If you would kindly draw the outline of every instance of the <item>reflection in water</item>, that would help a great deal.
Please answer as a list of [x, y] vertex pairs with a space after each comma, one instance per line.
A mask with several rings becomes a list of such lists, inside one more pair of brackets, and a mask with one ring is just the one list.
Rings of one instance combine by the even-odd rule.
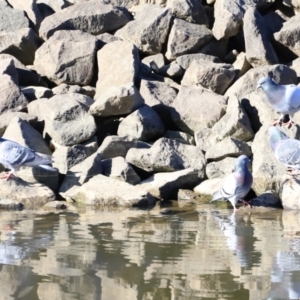
[[192, 210], [168, 215], [161, 214], [158, 207], [151, 210], [123, 209], [110, 209], [94, 210], [90, 208], [85, 211], [48, 213], [40, 211], [0, 212], [0, 299], [54, 300], [59, 299], [106, 299], [139, 299], [143, 300], [154, 299], [254, 299], [296, 299], [300, 297], [300, 241], [298, 228], [300, 228], [300, 214], [278, 210], [240, 210], [234, 215], [231, 210], [211, 210], [211, 206], [200, 205]]

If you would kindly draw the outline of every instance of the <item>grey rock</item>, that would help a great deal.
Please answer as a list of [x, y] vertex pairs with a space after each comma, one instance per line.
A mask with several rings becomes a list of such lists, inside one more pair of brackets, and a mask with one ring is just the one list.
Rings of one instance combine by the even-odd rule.
[[277, 41], [289, 49], [298, 56], [300, 55], [300, 47], [297, 36], [298, 37], [300, 33], [300, 24], [299, 26], [300, 19], [300, 15], [298, 14], [297, 14], [284, 23], [283, 26], [280, 31], [275, 33], [274, 36], [275, 40]]
[[208, 55], [200, 53], [197, 53], [193, 54], [188, 54], [180, 56], [176, 58], [176, 62], [180, 65], [182, 69], [186, 70], [191, 64], [194, 60], [198, 61], [198, 60], [207, 62], [211, 62], [220, 63], [221, 61], [218, 57], [210, 55]]
[[228, 157], [227, 157], [223, 159], [223, 160], [211, 162], [206, 165], [206, 174], [209, 179], [218, 178], [223, 178], [229, 174], [232, 173], [234, 164], [235, 164], [236, 158]]
[[144, 105], [129, 115], [123, 120], [121, 122], [118, 129], [118, 136], [131, 136], [142, 141], [149, 141], [154, 140], [164, 135], [165, 129], [164, 125], [161, 120], [157, 113], [150, 107], [146, 105]]
[[141, 188], [130, 184], [125, 182], [101, 175], [97, 175], [81, 186], [72, 194], [67, 193], [66, 197], [70, 198], [79, 203], [84, 203], [88, 205], [103, 205], [107, 206], [111, 205], [118, 206], [142, 206], [153, 205], [155, 202], [155, 198]]
[[0, 93], [1, 97], [0, 102], [0, 113], [2, 113], [10, 111], [19, 111], [22, 109], [27, 107], [28, 103], [28, 101], [20, 89], [12, 79], [9, 75], [0, 75]]
[[199, 178], [204, 178], [204, 171], [206, 163], [202, 151], [198, 147], [190, 145], [183, 144], [177, 141], [166, 138], [159, 139], [152, 145], [150, 149], [142, 149], [132, 148], [128, 151], [125, 159], [129, 163], [135, 166], [148, 172], [169, 172], [178, 171], [184, 169], [192, 168], [198, 171]]
[[173, 60], [182, 55], [195, 52], [206, 44], [212, 38], [212, 34], [210, 30], [206, 26], [202, 25], [194, 24], [188, 22], [180, 19], [175, 19], [171, 31], [169, 35], [166, 56], [169, 60]]
[[103, 173], [102, 172], [101, 157], [98, 153], [94, 153], [83, 160], [80, 163], [76, 164], [69, 168], [59, 190], [59, 194], [64, 198], [68, 199], [67, 195], [71, 193], [71, 194], [82, 185], [87, 182], [93, 177]]
[[74, 93], [78, 93], [93, 98], [95, 95], [96, 90], [94, 87], [88, 86], [70, 85], [63, 83], [59, 85], [52, 89], [53, 94], [59, 94]]
[[227, 98], [216, 94], [212, 92], [199, 87], [182, 87], [179, 92], [173, 103], [173, 110], [171, 111], [171, 115], [174, 122], [181, 130], [187, 133], [193, 134], [202, 128], [207, 127], [211, 127], [225, 114]]
[[159, 69], [165, 65], [165, 62], [164, 55], [160, 53], [148, 56], [142, 59], [142, 63], [149, 67], [150, 67], [150, 63], [153, 62], [157, 65], [158, 69]]
[[242, 76], [248, 71], [251, 69], [251, 66], [246, 57], [246, 53], [242, 52], [240, 53], [239, 53], [235, 61], [234, 60], [233, 66], [234, 68], [237, 72], [236, 78], [240, 78]]
[[150, 148], [150, 145], [146, 143], [129, 136], [119, 137], [121, 136], [109, 136], [104, 139], [104, 140], [97, 152], [100, 153], [102, 159], [106, 159], [113, 158], [120, 156], [125, 158], [129, 149], [134, 148], [140, 149], [147, 148], [145, 149]]
[[173, 61], [173, 62], [160, 68], [159, 73], [164, 76], [168, 76], [175, 79], [183, 75], [184, 71], [179, 65], [176, 61]]
[[50, 89], [45, 87], [35, 86], [29, 86], [25, 87], [21, 87], [21, 90], [22, 92], [26, 97], [29, 101], [35, 100], [41, 98], [51, 98], [53, 95], [53, 91]]
[[115, 7], [109, 3], [96, 0], [91, 0], [71, 6], [44, 19], [44, 20], [41, 24], [39, 32], [40, 36], [45, 40], [49, 38], [55, 31], [62, 30], [80, 30], [95, 35], [115, 30], [123, 26], [130, 21], [131, 17], [127, 9], [120, 7]]
[[66, 31], [65, 29], [57, 32], [38, 49], [35, 54], [34, 66], [39, 74], [46, 77], [57, 84], [65, 83], [86, 85], [90, 83], [93, 73], [96, 49], [96, 38], [89, 34], [76, 30]]
[[143, 52], [149, 54], [156, 54], [161, 52], [162, 46], [165, 42], [167, 38], [168, 33], [171, 20], [171, 9], [167, 8], [162, 8], [156, 5], [140, 5], [135, 12], [135, 19], [127, 24], [116, 32], [116, 36], [129, 41], [136, 45], [137, 48]]
[[225, 178], [215, 178], [211, 179], [205, 180], [195, 187], [193, 190], [196, 194], [203, 195], [211, 195], [216, 191], [220, 189], [223, 183], [224, 179]]
[[33, 64], [35, 52], [40, 47], [41, 41], [39, 38], [31, 28], [22, 28], [11, 32], [0, 32], [0, 53], [4, 53], [13, 55], [25, 65], [29, 65]]
[[29, 21], [26, 17], [24, 11], [19, 9], [14, 9], [10, 7], [8, 5], [6, 6], [2, 6], [0, 10], [0, 33], [5, 32], [13, 32], [20, 29], [29, 27]]
[[144, 105], [144, 101], [136, 87], [130, 84], [125, 85], [116, 87], [112, 87], [98, 97], [95, 97], [95, 102], [91, 106], [89, 111], [92, 115], [96, 116], [100, 116], [104, 117], [105, 116], [122, 115], [130, 113], [134, 111]]
[[102, 167], [102, 171], [103, 175], [122, 181], [129, 183], [133, 185], [140, 183], [141, 179], [140, 178], [134, 170], [131, 165], [127, 163], [123, 157], [117, 157], [113, 158], [107, 159], [101, 161]]
[[98, 67], [99, 71], [95, 98], [97, 98], [104, 93], [110, 88], [116, 86], [121, 86], [126, 84], [130, 84], [134, 85], [135, 80], [139, 71], [140, 60], [139, 57], [138, 50], [132, 43], [125, 41], [117, 41], [107, 44], [103, 48], [97, 52]]
[[199, 50], [198, 49], [198, 53], [206, 54], [207, 55], [215, 56], [221, 59], [222, 60], [224, 59], [227, 53], [228, 43], [228, 39], [216, 40], [214, 37], [210, 39], [210, 40], [206, 45]]
[[279, 194], [281, 199], [282, 205], [284, 209], [296, 210], [300, 209], [299, 197], [300, 187], [300, 180], [298, 176], [297, 177], [288, 175], [284, 175], [281, 180]]
[[243, 29], [245, 38], [246, 56], [249, 63], [254, 67], [277, 64], [278, 62], [278, 58], [276, 53], [271, 42], [272, 32], [268, 25], [258, 11], [254, 8], [249, 8], [246, 12], [244, 17], [244, 21]]
[[243, 154], [248, 155], [246, 156], [251, 157], [252, 155], [251, 149], [246, 142], [241, 141], [230, 137], [227, 137], [221, 141], [214, 144], [208, 149], [205, 155], [206, 160], [210, 160], [217, 161], [221, 160], [227, 157], [237, 157]]
[[167, 138], [175, 140], [181, 143], [191, 145], [195, 145], [195, 141], [193, 136], [189, 134], [183, 132], [177, 131], [167, 130], [164, 135], [165, 138]]
[[8, 59], [0, 59], [0, 75], [9, 75], [16, 85], [20, 84], [19, 83], [19, 80], [17, 71], [15, 67], [14, 60], [10, 58], [6, 58]]
[[49, 99], [40, 99], [32, 101], [28, 106], [28, 112], [36, 115], [45, 122], [44, 135], [48, 134], [53, 139], [60, 145], [69, 146], [77, 144], [87, 140], [93, 136], [96, 131], [96, 127], [94, 119], [88, 112], [90, 104], [93, 100], [89, 97], [78, 94], [67, 94], [67, 96], [63, 95], [56, 95]]
[[176, 16], [177, 18], [185, 20], [188, 22], [199, 24], [207, 25], [208, 24], [208, 20], [203, 6], [200, 1], [194, 0], [188, 1], [190, 0], [168, 0], [167, 3], [167, 7], [170, 7], [172, 10], [172, 14]]
[[106, 44], [116, 41], [121, 41], [123, 40], [111, 34], [107, 33], [103, 33], [96, 36], [96, 38], [100, 41], [100, 45], [103, 46]]
[[281, 199], [279, 198], [277, 194], [276, 194], [272, 191], [266, 191], [255, 198], [250, 200], [252, 201], [250, 202], [252, 207], [269, 207], [280, 208], [282, 207], [281, 203]]
[[161, 173], [157, 173], [153, 175], [136, 186], [143, 188], [146, 192], [147, 191], [156, 198], [163, 200], [172, 200], [177, 199], [178, 189], [193, 188], [198, 184], [199, 184], [200, 180], [198, 176], [198, 171], [191, 168], [187, 169], [173, 172]]
[[229, 86], [235, 77], [236, 73], [232, 65], [216, 63], [204, 61], [193, 61], [188, 68], [185, 73], [181, 82], [181, 84], [186, 86], [195, 85], [200, 85], [213, 91], [219, 94], [223, 94]]

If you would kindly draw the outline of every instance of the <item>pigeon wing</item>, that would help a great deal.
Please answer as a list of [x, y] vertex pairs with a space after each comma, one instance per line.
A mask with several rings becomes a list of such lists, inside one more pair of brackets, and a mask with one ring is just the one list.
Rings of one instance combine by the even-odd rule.
[[279, 161], [284, 164], [287, 165], [291, 166], [300, 164], [300, 142], [299, 140], [291, 139], [284, 139], [276, 148], [275, 155], [278, 160]]
[[220, 190], [213, 194], [213, 199], [210, 201], [212, 201], [223, 198], [224, 199], [228, 199], [234, 196], [238, 190], [240, 185], [238, 181], [234, 175], [234, 173], [233, 173], [226, 177]]
[[287, 87], [286, 85], [285, 100], [287, 104], [290, 109], [295, 110], [300, 109], [300, 89], [298, 86], [292, 85], [288, 85]]

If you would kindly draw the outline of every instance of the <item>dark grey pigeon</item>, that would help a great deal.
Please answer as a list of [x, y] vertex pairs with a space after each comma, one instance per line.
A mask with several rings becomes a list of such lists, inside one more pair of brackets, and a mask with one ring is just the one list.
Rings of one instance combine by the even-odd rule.
[[249, 172], [248, 167], [250, 160], [246, 155], [242, 155], [237, 158], [235, 163], [235, 167], [233, 173], [226, 177], [220, 190], [214, 193], [211, 202], [221, 199], [225, 199], [229, 200], [234, 208], [234, 211], [236, 211], [236, 204], [240, 199], [244, 204], [249, 205], [246, 201], [242, 200], [250, 190], [252, 185], [253, 179], [252, 174]]
[[268, 130], [269, 138], [269, 142], [272, 150], [277, 160], [285, 165], [288, 169], [287, 173], [291, 175], [298, 175], [297, 169], [298, 171], [300, 168], [300, 141], [295, 139], [290, 138], [277, 128], [272, 125]]
[[295, 85], [281, 85], [274, 82], [270, 77], [264, 77], [259, 80], [257, 85], [257, 89], [262, 88], [264, 91], [269, 101], [272, 106], [277, 112], [281, 114], [281, 117], [272, 124], [274, 125], [281, 124], [285, 115], [289, 115], [289, 121], [285, 125], [289, 127], [294, 123], [292, 119], [295, 113], [300, 110], [300, 88]]
[[23, 146], [16, 142], [0, 138], [0, 163], [6, 168], [11, 170], [5, 174], [5, 176], [1, 178], [8, 180], [11, 176], [16, 176], [16, 171], [22, 166], [32, 167], [37, 166], [47, 169], [51, 171], [56, 171], [56, 169], [48, 165], [52, 163], [51, 156], [44, 154], [36, 152], [29, 148]]

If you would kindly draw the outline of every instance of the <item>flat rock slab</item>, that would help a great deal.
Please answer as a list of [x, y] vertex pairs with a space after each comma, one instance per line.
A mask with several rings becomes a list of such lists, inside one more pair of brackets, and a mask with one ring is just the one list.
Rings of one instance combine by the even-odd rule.
[[217, 191], [221, 187], [224, 180], [224, 178], [216, 178], [212, 179], [209, 179], [202, 182], [193, 189], [194, 192], [201, 195], [213, 195], [213, 193]]
[[131, 184], [124, 182], [102, 175], [97, 175], [84, 184], [76, 190], [74, 194], [70, 195], [67, 193], [68, 197], [79, 203], [83, 203], [89, 205], [102, 205], [127, 206], [144, 206], [153, 205], [155, 202], [155, 198], [151, 194], [139, 187], [133, 186]]

